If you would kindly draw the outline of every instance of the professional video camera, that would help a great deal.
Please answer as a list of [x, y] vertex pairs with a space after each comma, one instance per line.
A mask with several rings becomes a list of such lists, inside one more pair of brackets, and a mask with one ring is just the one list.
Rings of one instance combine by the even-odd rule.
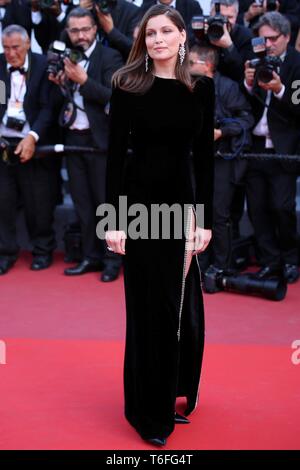
[[62, 70], [64, 70], [64, 59], [68, 58], [75, 64], [79, 63], [84, 57], [84, 52], [80, 49], [73, 49], [67, 48], [65, 43], [61, 41], [56, 40], [51, 44], [49, 49], [47, 53], [47, 60], [48, 64], [47, 68], [47, 72], [56, 75]]
[[273, 78], [273, 70], [278, 74], [280, 73], [281, 59], [276, 56], [266, 55], [266, 48], [265, 39], [262, 37], [258, 37], [251, 40], [254, 53], [257, 55], [257, 58], [250, 60], [249, 63], [250, 67], [257, 69], [255, 74], [257, 81], [262, 81], [260, 82], [266, 83], [270, 82]]
[[96, 5], [98, 6], [101, 13], [106, 14], [110, 14], [111, 12], [111, 8], [116, 5], [117, 1], [118, 0], [94, 0], [94, 5]]
[[191, 21], [191, 25], [196, 38], [200, 41], [207, 39], [211, 41], [219, 40], [223, 36], [224, 32], [224, 25], [228, 23], [228, 18], [220, 14], [220, 3], [215, 3], [215, 16], [203, 16], [205, 15], [197, 16], [193, 16]]
[[[56, 1], [54, 0], [39, 0], [37, 3], [37, 4], [41, 10], [45, 10], [49, 9], [55, 5]], [[80, 2], [80, 0], [58, 0], [58, 1], [60, 4], [69, 5], [79, 6]], [[29, 0], [28, 4], [32, 4], [32, 0]]]
[[224, 271], [209, 272], [209, 269], [204, 275], [204, 286], [205, 292], [212, 293], [218, 292], [223, 290], [226, 291], [231, 291], [244, 294], [261, 296], [268, 299], [277, 301], [282, 300], [285, 298], [287, 287], [286, 281], [281, 277], [277, 277], [266, 279], [259, 279], [253, 274], [224, 274]]
[[[269, 11], [275, 11], [277, 7], [276, 0], [267, 0], [266, 5], [266, 10]], [[263, 6], [264, 0], [255, 0], [254, 3], [260, 6]]]

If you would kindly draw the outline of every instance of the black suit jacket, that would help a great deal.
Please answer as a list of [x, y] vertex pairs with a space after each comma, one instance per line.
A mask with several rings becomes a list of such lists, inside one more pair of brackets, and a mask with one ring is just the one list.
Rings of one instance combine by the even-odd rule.
[[[115, 6], [111, 7], [111, 14], [114, 24], [113, 30], [107, 35], [99, 29], [101, 40], [106, 41], [108, 46], [118, 50], [122, 55], [124, 61], [126, 61], [131, 49], [133, 41], [133, 31], [138, 22], [139, 16], [139, 8], [125, 0], [118, 0]], [[48, 49], [50, 44], [55, 40], [60, 39], [68, 43], [69, 40], [65, 30], [66, 23], [66, 19], [68, 15], [75, 6], [71, 5], [67, 8], [65, 19], [59, 23], [52, 13], [42, 12], [42, 22], [34, 26], [35, 34], [37, 40], [45, 53]], [[98, 23], [96, 15], [94, 12], [95, 21]], [[71, 47], [71, 43], [67, 45]]]
[[[94, 140], [93, 144], [99, 148], [100, 152], [106, 153], [108, 142], [108, 116], [105, 109], [110, 100], [111, 94], [111, 79], [114, 72], [123, 65], [122, 57], [118, 52], [108, 47], [104, 47], [101, 43], [97, 43], [96, 47], [90, 57], [89, 63], [87, 71], [88, 79], [83, 86], [80, 87], [79, 92], [83, 96], [84, 104], [84, 109], [87, 115]], [[53, 100], [56, 109], [61, 108], [63, 102], [63, 98], [57, 86]]]
[[36, 39], [45, 54], [49, 48], [50, 44], [54, 41], [59, 39], [62, 32], [65, 28], [67, 16], [74, 7], [73, 5], [69, 5], [66, 11], [66, 15], [63, 21], [59, 22], [54, 15], [49, 12], [45, 11], [41, 11], [42, 21], [37, 25], [33, 25]]
[[[278, 0], [280, 4], [279, 11], [281, 13], [288, 18], [291, 24], [292, 32], [292, 38], [291, 43], [294, 44], [295, 37], [297, 33], [298, 29], [300, 25], [300, 4], [298, 0]], [[249, 8], [249, 7], [253, 2], [253, 0], [239, 0], [239, 10], [238, 21], [240, 24], [244, 24], [244, 20], [243, 18], [245, 13]], [[250, 27], [253, 27], [258, 20], [259, 16], [255, 17], [250, 23]]]
[[[40, 139], [39, 143], [47, 138], [47, 142], [49, 142], [49, 130], [51, 129], [53, 122], [53, 115], [50, 106], [49, 97], [52, 86], [47, 77], [46, 71], [47, 65], [45, 57], [39, 54], [36, 54], [29, 52], [29, 66], [26, 78], [27, 87], [24, 102], [24, 109], [26, 117], [30, 125], [31, 129], [39, 135]], [[8, 99], [10, 95], [10, 75], [7, 69], [7, 63], [4, 54], [0, 54], [0, 80], [3, 80], [6, 86], [6, 94]], [[7, 103], [5, 104], [0, 104], [0, 120], [1, 122], [7, 108]]]
[[[292, 87], [292, 83], [300, 78], [300, 53], [291, 47], [288, 47], [286, 56], [281, 68], [280, 75], [282, 83], [285, 85], [285, 91], [281, 100], [277, 99], [273, 94], [271, 100], [267, 114], [268, 125], [271, 137], [276, 153], [291, 154], [295, 154], [300, 152], [300, 104], [293, 103], [292, 96], [296, 89]], [[251, 99], [256, 124], [261, 118], [263, 113], [266, 96], [266, 92], [259, 87], [254, 88], [254, 94]]]
[[131, 49], [133, 41], [133, 33], [136, 26], [139, 20], [139, 9], [136, 5], [132, 4], [125, 0], [117, 0], [116, 4], [111, 10], [111, 14], [114, 24], [114, 28], [106, 37], [108, 41], [108, 45], [112, 48], [117, 49], [121, 53], [124, 60], [126, 61]]
[[32, 25], [31, 18], [31, 11], [29, 3], [27, 0], [11, 0], [11, 3], [6, 6], [6, 11], [4, 17], [2, 21], [2, 26], [3, 30], [6, 26], [13, 24], [17, 24], [24, 27], [27, 31], [30, 38], [31, 34]]
[[254, 57], [251, 41], [253, 34], [251, 30], [243, 26], [236, 24], [230, 34], [234, 46], [230, 50], [226, 49], [220, 48], [220, 60], [218, 68], [221, 74], [225, 75], [234, 80], [242, 82], [244, 77], [244, 63]]
[[[191, 21], [193, 16], [203, 15], [202, 9], [198, 1], [194, 0], [176, 0], [176, 10], [180, 13], [184, 20], [188, 37], [189, 44], [192, 45], [195, 41], [195, 37], [191, 25]], [[140, 20], [147, 10], [151, 7], [157, 3], [156, 0], [144, 0], [140, 8]]]

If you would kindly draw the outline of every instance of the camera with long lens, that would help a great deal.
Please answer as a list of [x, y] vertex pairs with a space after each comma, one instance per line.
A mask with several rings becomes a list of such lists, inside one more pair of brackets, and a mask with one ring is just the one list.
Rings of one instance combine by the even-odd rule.
[[61, 41], [55, 41], [51, 44], [47, 54], [47, 73], [51, 73], [56, 76], [60, 71], [64, 70], [64, 59], [69, 58], [72, 63], [76, 64], [80, 62], [84, 58], [84, 54], [82, 50], [78, 49], [73, 49], [67, 48], [65, 43]]
[[205, 15], [197, 16], [193, 16], [191, 22], [191, 26], [195, 36], [200, 42], [205, 41], [214, 41], [218, 40], [223, 36], [224, 32], [224, 25], [228, 23], [228, 18], [220, 14], [220, 3], [214, 3], [215, 11], [215, 16], [203, 16]]
[[[268, 12], [276, 10], [277, 6], [276, 0], [267, 0], [266, 5], [266, 9]], [[255, 0], [255, 2], [254, 3], [262, 7], [264, 2], [264, 0]]]
[[256, 80], [265, 83], [269, 83], [273, 78], [273, 72], [275, 72], [279, 75], [280, 72], [281, 60], [279, 57], [275, 56], [267, 55], [266, 50], [266, 46], [264, 37], [258, 37], [251, 40], [252, 44], [253, 50], [257, 57], [249, 61], [249, 66], [257, 71], [255, 73]]
[[212, 272], [208, 270], [204, 275], [204, 288], [206, 293], [213, 293], [221, 291], [228, 291], [242, 294], [260, 296], [270, 300], [279, 301], [284, 299], [287, 291], [287, 284], [283, 277], [277, 277], [265, 279], [259, 279], [253, 274], [224, 274], [223, 270]]
[[118, 0], [94, 0], [94, 5], [96, 5], [98, 6], [101, 13], [105, 14], [109, 14], [111, 13], [111, 9], [116, 5], [117, 1]]

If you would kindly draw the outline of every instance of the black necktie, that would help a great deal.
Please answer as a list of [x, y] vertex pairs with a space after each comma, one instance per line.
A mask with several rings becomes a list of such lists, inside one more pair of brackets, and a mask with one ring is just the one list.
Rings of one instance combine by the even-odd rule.
[[25, 74], [26, 72], [24, 67], [15, 67], [11, 66], [10, 68], [9, 66], [9, 72], [12, 73], [16, 71], [19, 71], [20, 74]]

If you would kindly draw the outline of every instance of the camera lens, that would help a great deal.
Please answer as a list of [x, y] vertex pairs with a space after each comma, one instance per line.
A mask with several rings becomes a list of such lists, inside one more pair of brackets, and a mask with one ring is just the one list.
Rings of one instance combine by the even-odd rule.
[[223, 36], [224, 32], [223, 23], [219, 22], [212, 22], [208, 28], [207, 33], [208, 36], [210, 40], [218, 40]]
[[81, 51], [77, 50], [70, 50], [68, 56], [72, 63], [73, 62], [75, 64], [80, 62], [83, 58], [83, 53]]
[[269, 66], [264, 66], [257, 69], [257, 80], [264, 83], [269, 83], [273, 78], [273, 67]]
[[40, 6], [42, 9], [46, 9], [52, 7], [55, 3], [55, 1], [53, 0], [41, 0], [40, 5]]

